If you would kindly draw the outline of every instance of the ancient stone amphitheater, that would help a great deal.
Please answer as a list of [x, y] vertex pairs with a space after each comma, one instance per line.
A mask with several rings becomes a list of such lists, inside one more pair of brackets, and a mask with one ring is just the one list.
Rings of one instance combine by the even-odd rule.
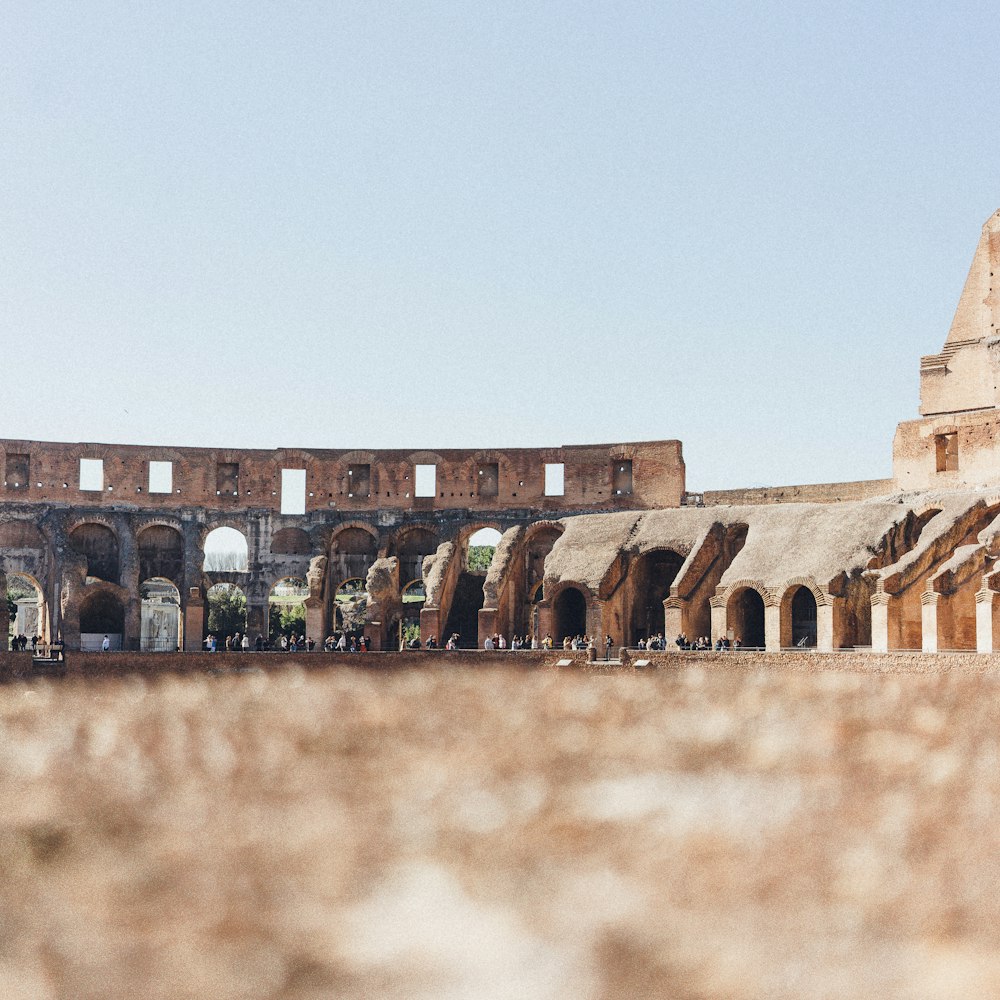
[[[33, 590], [31, 630], [78, 650], [109, 633], [115, 647], [200, 650], [206, 631], [206, 594], [220, 582], [238, 587], [247, 599], [246, 632], [267, 634], [269, 597], [282, 580], [302, 581], [307, 633], [321, 639], [339, 624], [337, 594], [367, 592], [366, 629], [374, 649], [396, 648], [402, 625], [419, 621], [422, 636], [460, 634], [464, 645], [479, 645], [489, 633], [611, 636], [616, 647], [656, 634], [739, 638], [748, 647], [992, 652], [1000, 645], [997, 560], [1000, 555], [1000, 295], [993, 282], [1000, 263], [1000, 211], [987, 221], [942, 352], [920, 360], [921, 416], [899, 424], [893, 447], [892, 479], [689, 494], [680, 441], [466, 451], [225, 450], [2, 440], [3, 500], [0, 516], [0, 570]], [[213, 566], [205, 557], [205, 538], [220, 527], [237, 530], [246, 552], [231, 565]], [[502, 533], [488, 571], [469, 569], [468, 539], [486, 526]], [[156, 611], [166, 595], [176, 610], [172, 618]]]

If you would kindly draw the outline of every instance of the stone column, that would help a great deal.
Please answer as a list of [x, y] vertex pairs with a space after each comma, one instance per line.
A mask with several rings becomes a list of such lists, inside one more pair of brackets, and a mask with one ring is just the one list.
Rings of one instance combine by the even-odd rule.
[[10, 625], [7, 601], [7, 588], [6, 577], [2, 569], [0, 569], [0, 651], [6, 652], [10, 650], [9, 637]]
[[[497, 609], [487, 608], [481, 608], [478, 613], [478, 637], [477, 642], [478, 648], [482, 649], [487, 636], [499, 631], [498, 626], [498, 613]], [[509, 645], [512, 635], [505, 635]], [[441, 641], [439, 636], [439, 645], [444, 645]]]
[[425, 643], [428, 637], [432, 635], [436, 636], [440, 643], [441, 619], [441, 610], [437, 607], [425, 607], [421, 607], [419, 618], [420, 634], [421, 644]]
[[834, 624], [836, 616], [833, 603], [821, 604], [817, 603], [817, 652], [832, 652], [834, 648]]
[[183, 648], [185, 652], [197, 652], [203, 650], [203, 642], [205, 634], [205, 601], [199, 587], [189, 588], [187, 599], [182, 610], [183, 616]]
[[[664, 636], [667, 641], [669, 648], [676, 648], [672, 642], [677, 636], [685, 631], [686, 606], [687, 602], [676, 596], [670, 596], [663, 602], [664, 610], [665, 629]], [[714, 634], [714, 622], [713, 622], [712, 630]]]
[[552, 633], [553, 627], [553, 614], [551, 602], [542, 599], [537, 605], [539, 613], [539, 644], [548, 635]]
[[878, 591], [871, 597], [871, 620], [872, 642], [871, 648], [873, 652], [888, 652], [888, 607], [890, 596], [884, 592]]
[[[726, 606], [724, 602], [723, 598], [717, 596], [710, 599], [711, 617], [711, 637], [713, 645], [717, 639], [728, 635], [728, 623]], [[694, 637], [688, 636], [689, 640]]]
[[[261, 634], [266, 640], [267, 636], [267, 623], [268, 603], [266, 597], [263, 602], [247, 600], [247, 622], [246, 631], [250, 638], [251, 646], [253, 646], [257, 634]], [[219, 641], [224, 641], [224, 635]]]
[[937, 607], [940, 595], [935, 591], [921, 593], [922, 652], [935, 654], [938, 650], [938, 611]]
[[765, 626], [765, 651], [770, 652], [779, 652], [781, 648], [781, 635], [780, 604], [765, 604], [764, 612]]
[[987, 588], [986, 585], [975, 594], [976, 608], [977, 652], [984, 653], [991, 653], [996, 651], [994, 639], [995, 630], [994, 623], [997, 618], [998, 600], [1000, 594]]
[[[324, 602], [321, 598], [309, 597], [304, 601], [305, 607], [306, 635], [316, 642], [317, 648], [321, 648], [328, 633], [327, 617], [325, 610]], [[256, 637], [255, 632], [251, 637], [251, 645]]]

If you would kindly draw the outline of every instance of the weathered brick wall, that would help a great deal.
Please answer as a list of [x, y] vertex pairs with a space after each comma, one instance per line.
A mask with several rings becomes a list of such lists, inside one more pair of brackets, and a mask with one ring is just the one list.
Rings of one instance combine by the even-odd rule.
[[[558, 447], [547, 449], [355, 451], [283, 449], [273, 451], [154, 447], [108, 444], [64, 443], [0, 440], [0, 464], [5, 498], [31, 502], [58, 502], [92, 506], [125, 503], [156, 509], [198, 506], [240, 510], [250, 508], [280, 509], [282, 469], [306, 471], [306, 511], [344, 511], [464, 509], [486, 510], [536, 508], [541, 511], [678, 507], [685, 485], [681, 442], [675, 441]], [[103, 490], [80, 490], [80, 459], [100, 459], [103, 463]], [[149, 493], [149, 462], [172, 462], [171, 493]], [[436, 465], [436, 496], [415, 497], [415, 464]], [[545, 497], [545, 463], [564, 463], [564, 496]], [[632, 492], [619, 495], [612, 490], [613, 467], [623, 460], [632, 462]], [[220, 489], [219, 466], [238, 467], [235, 489]], [[352, 470], [369, 469], [366, 495], [354, 493]], [[497, 489], [481, 492], [481, 483], [492, 478], [495, 466]]]
[[836, 483], [812, 484], [735, 489], [704, 492], [703, 497], [705, 506], [732, 505], [755, 505], [798, 502], [829, 503], [873, 498], [891, 494], [895, 490], [894, 479], [881, 479]]

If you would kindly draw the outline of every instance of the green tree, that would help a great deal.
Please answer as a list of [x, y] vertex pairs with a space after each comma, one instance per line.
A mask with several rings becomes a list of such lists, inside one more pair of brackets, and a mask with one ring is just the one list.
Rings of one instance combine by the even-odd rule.
[[495, 546], [469, 546], [467, 566], [470, 572], [484, 572], [488, 570], [495, 552]]
[[245, 596], [238, 588], [230, 584], [220, 584], [212, 587], [207, 596], [208, 610], [208, 632], [214, 634], [222, 643], [227, 635], [231, 635], [237, 631], [244, 632], [246, 625], [246, 614], [247, 604]]

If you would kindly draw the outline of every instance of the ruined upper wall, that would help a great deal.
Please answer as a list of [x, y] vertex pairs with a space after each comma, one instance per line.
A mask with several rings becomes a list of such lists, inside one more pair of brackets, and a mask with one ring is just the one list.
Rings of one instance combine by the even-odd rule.
[[1000, 268], [1000, 210], [985, 223], [944, 347], [940, 353], [922, 357], [920, 374], [921, 414], [926, 416], [997, 407], [1000, 400], [1000, 344], [997, 340], [1000, 323], [1000, 294], [996, 283]]
[[[0, 469], [3, 473], [3, 499], [22, 502], [56, 502], [96, 506], [125, 503], [151, 509], [197, 506], [241, 510], [251, 508], [281, 510], [282, 470], [305, 470], [305, 511], [359, 512], [376, 510], [517, 509], [556, 511], [678, 507], [685, 488], [685, 469], [679, 440], [536, 449], [428, 450], [242, 450], [0, 440]], [[81, 490], [81, 459], [100, 460], [102, 481], [98, 490]], [[150, 462], [170, 462], [170, 492], [150, 492]], [[563, 464], [564, 481], [563, 495], [545, 496], [545, 464]], [[435, 467], [434, 496], [415, 496], [416, 465]]]

